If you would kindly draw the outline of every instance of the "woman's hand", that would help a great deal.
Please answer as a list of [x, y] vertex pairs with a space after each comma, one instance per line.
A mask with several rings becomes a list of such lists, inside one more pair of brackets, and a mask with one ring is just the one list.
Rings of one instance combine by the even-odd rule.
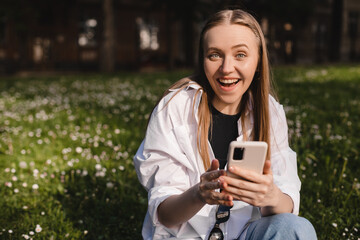
[[219, 162], [215, 158], [211, 163], [210, 167], [205, 173], [201, 175], [200, 179], [200, 183], [198, 185], [198, 191], [200, 199], [205, 203], [214, 205], [215, 204], [219, 204], [229, 206], [233, 206], [233, 197], [229, 194], [225, 192], [216, 191], [214, 190], [223, 188], [223, 184], [219, 181], [219, 177], [227, 175], [224, 170], [218, 170], [219, 166]]
[[233, 178], [228, 176], [222, 176], [219, 178], [221, 183], [223, 187], [224, 192], [231, 194], [235, 200], [240, 200], [242, 201], [258, 207], [274, 207], [278, 205], [280, 197], [282, 193], [273, 182], [273, 177], [271, 169], [271, 164], [270, 160], [266, 160], [264, 167], [263, 174], [259, 174], [253, 171], [239, 168], [240, 167], [230, 167], [229, 170], [232, 173], [242, 178], [242, 179]]

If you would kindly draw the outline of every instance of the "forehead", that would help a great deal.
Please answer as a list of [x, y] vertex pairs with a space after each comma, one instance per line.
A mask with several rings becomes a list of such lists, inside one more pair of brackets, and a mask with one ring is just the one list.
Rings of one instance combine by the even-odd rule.
[[243, 25], [235, 24], [223, 24], [212, 27], [208, 30], [204, 35], [203, 43], [205, 48], [215, 47], [218, 48], [223, 48], [235, 46], [241, 44], [245, 45], [249, 48], [253, 48], [257, 49], [259, 40], [256, 37], [253, 31], [248, 27]]

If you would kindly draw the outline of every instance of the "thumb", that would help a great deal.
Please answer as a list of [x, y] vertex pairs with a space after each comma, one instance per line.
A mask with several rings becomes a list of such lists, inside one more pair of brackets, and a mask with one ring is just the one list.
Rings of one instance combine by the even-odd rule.
[[219, 167], [219, 161], [217, 159], [213, 159], [215, 160], [212, 160], [210, 168], [207, 170], [210, 171], [217, 170]]
[[263, 174], [270, 174], [272, 173], [271, 166], [271, 162], [270, 160], [266, 160], [264, 166], [263, 170]]

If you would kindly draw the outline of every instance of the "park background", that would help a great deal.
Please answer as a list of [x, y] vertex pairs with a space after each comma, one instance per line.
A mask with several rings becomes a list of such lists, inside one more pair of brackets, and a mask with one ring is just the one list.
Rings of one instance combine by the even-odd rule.
[[177, 1], [155, 0], [52, 0], [1, 0], [0, 5], [0, 192], [0, 239], [141, 239], [141, 227], [147, 205], [147, 194], [138, 182], [132, 159], [144, 135], [150, 112], [165, 89], [177, 80], [190, 74], [196, 63], [199, 30], [208, 15], [224, 8], [242, 8], [254, 14], [260, 23], [267, 39], [274, 81], [279, 100], [284, 106], [288, 120], [290, 145], [298, 153], [298, 173], [302, 182], [300, 215], [309, 219], [315, 226], [319, 239], [360, 239], [359, 133], [360, 129], [360, 2], [356, 0], [232, 0], [191, 0]]

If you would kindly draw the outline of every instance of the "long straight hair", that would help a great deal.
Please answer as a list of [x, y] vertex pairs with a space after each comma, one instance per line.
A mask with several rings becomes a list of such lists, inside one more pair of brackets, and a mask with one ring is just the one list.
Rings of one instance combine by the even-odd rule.
[[[198, 109], [198, 114], [197, 147], [203, 162], [204, 168], [208, 169], [210, 165], [209, 147], [208, 140], [209, 128], [211, 127], [212, 119], [211, 112], [209, 108], [209, 102], [211, 102], [215, 94], [209, 83], [204, 71], [204, 37], [207, 31], [216, 26], [223, 24], [236, 24], [248, 27], [254, 34], [257, 39], [259, 62], [251, 84], [246, 92], [242, 96], [239, 108], [240, 112], [241, 124], [243, 131], [244, 140], [265, 141], [268, 145], [267, 159], [270, 155], [270, 129], [269, 106], [269, 96], [271, 88], [271, 81], [270, 72], [267, 49], [265, 39], [260, 26], [254, 17], [250, 14], [240, 9], [235, 10], [223, 10], [216, 13], [207, 20], [201, 32], [200, 36], [198, 58], [198, 66], [195, 73], [192, 77], [183, 79], [172, 85], [169, 89], [178, 89], [178, 92], [191, 84], [190, 81], [195, 81], [201, 86], [196, 95], [202, 90], [201, 100]], [[247, 112], [253, 115], [254, 123], [251, 136], [246, 136], [246, 130], [245, 117]], [[168, 89], [164, 95], [169, 93]]]

